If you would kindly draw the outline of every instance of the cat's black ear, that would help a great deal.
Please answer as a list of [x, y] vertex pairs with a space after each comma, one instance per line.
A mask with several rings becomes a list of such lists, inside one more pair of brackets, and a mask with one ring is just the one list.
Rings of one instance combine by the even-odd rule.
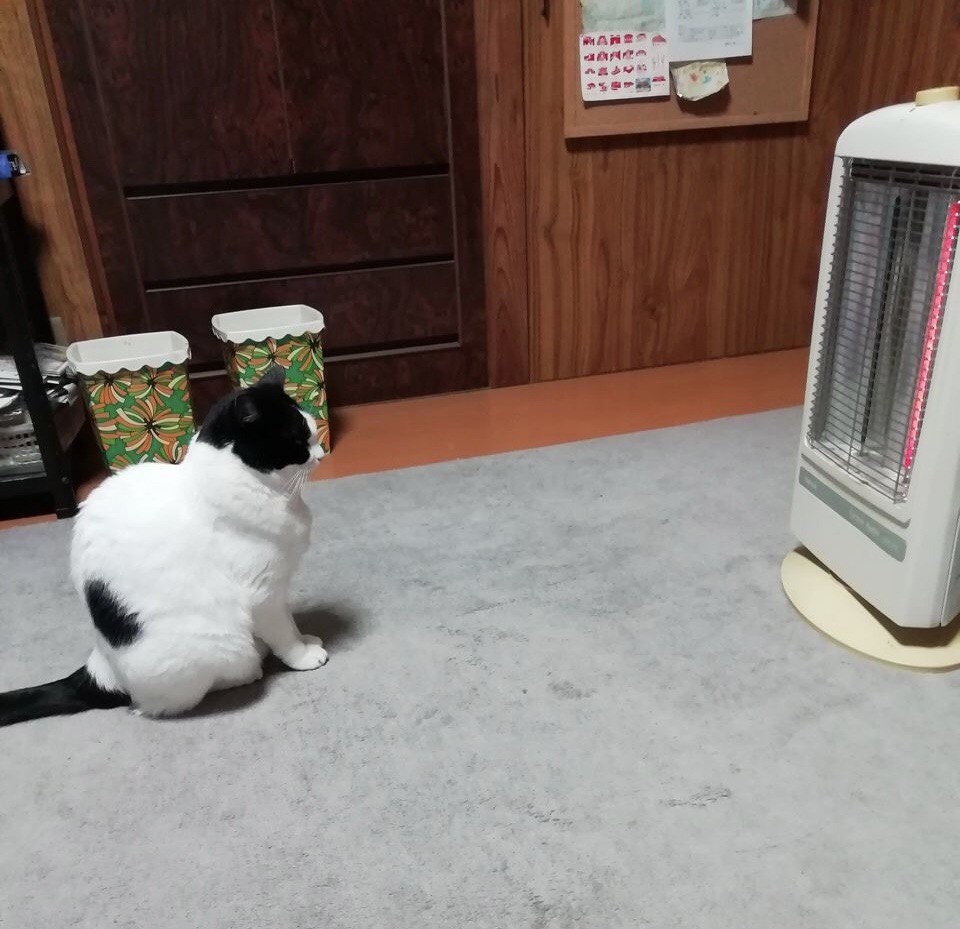
[[283, 367], [277, 363], [273, 363], [263, 376], [258, 383], [268, 385], [283, 387], [285, 380], [285, 371]]
[[255, 422], [260, 418], [260, 414], [256, 404], [252, 398], [246, 393], [241, 393], [236, 397], [235, 406], [237, 417], [240, 423], [244, 425], [249, 425]]

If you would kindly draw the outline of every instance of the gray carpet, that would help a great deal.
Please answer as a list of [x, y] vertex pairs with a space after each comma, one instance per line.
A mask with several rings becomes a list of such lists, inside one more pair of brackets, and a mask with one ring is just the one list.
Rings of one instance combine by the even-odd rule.
[[[786, 526], [798, 413], [794, 410], [315, 485], [307, 493], [317, 515], [316, 539], [294, 592], [306, 627], [327, 637], [332, 660], [321, 672], [272, 674], [263, 685], [215, 697], [189, 719], [153, 723], [118, 710], [35, 722], [0, 731], [0, 925], [14, 929], [135, 927], [139, 929], [356, 929], [638, 927], [935, 929], [955, 926], [956, 852], [960, 838], [959, 676], [920, 676], [870, 663], [829, 644], [793, 615], [780, 590], [777, 565], [790, 544]], [[3, 601], [0, 688], [19, 687], [71, 671], [84, 657], [87, 635], [67, 578], [67, 524], [0, 532]]]

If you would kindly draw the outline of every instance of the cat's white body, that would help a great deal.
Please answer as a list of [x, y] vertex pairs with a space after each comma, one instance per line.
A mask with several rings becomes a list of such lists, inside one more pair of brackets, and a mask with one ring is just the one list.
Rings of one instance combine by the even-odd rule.
[[290, 667], [305, 670], [322, 665], [327, 657], [319, 640], [299, 633], [286, 605], [290, 579], [308, 543], [311, 516], [299, 493], [310, 463], [263, 475], [247, 467], [228, 449], [194, 442], [181, 465], [140, 464], [109, 478], [86, 500], [76, 521], [71, 556], [71, 575], [82, 597], [89, 581], [100, 581], [138, 617], [139, 631], [133, 642], [115, 648], [99, 632], [86, 669], [102, 688], [129, 693], [133, 705], [149, 715], [175, 714], [194, 707], [208, 691], [251, 682], [260, 678], [264, 644]]

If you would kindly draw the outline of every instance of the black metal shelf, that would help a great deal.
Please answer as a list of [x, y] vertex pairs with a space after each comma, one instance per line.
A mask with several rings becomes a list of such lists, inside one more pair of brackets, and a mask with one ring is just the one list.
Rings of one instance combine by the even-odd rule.
[[9, 499], [37, 495], [49, 492], [48, 478], [40, 463], [38, 471], [12, 475], [0, 475], [0, 499]]
[[41, 307], [31, 306], [24, 276], [32, 277], [27, 261], [24, 239], [25, 226], [11, 180], [0, 180], [0, 321], [19, 374], [25, 406], [31, 420], [42, 460], [36, 472], [0, 474], [0, 499], [50, 494], [58, 518], [73, 516], [78, 509], [67, 452], [83, 423], [83, 409], [79, 397], [67, 406], [55, 410], [48, 396], [34, 348], [37, 327], [33, 321]]

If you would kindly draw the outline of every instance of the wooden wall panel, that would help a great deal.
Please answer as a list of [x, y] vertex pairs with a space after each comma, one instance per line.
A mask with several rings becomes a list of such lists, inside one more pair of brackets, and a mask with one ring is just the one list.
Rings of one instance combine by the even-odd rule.
[[[446, 371], [453, 381], [466, 387], [485, 387], [489, 384], [486, 357], [487, 348], [480, 154], [473, 0], [445, 0], [443, 5], [447, 74], [447, 106], [452, 119], [449, 137], [451, 170], [450, 175], [454, 222], [454, 243], [459, 299], [459, 345], [463, 354], [462, 370], [456, 369], [452, 359], [423, 357], [425, 377], [442, 377]], [[391, 373], [397, 378], [398, 389], [403, 390], [408, 377], [406, 364], [401, 359]], [[359, 376], [362, 369], [358, 365], [351, 376]]]
[[77, 215], [84, 243], [93, 268], [92, 280], [97, 296], [97, 306], [105, 335], [149, 330], [149, 325], [141, 282], [112, 147], [109, 125], [100, 103], [97, 75], [89, 54], [88, 37], [80, 3], [32, 1], [43, 42], [43, 51], [50, 73], [55, 76], [56, 95], [65, 152], [69, 157], [71, 178], [76, 191]]
[[29, 0], [6, 0], [0, 7], [0, 112], [2, 116], [2, 134], [5, 144], [22, 155], [34, 174], [17, 182], [17, 193], [26, 218], [36, 235], [35, 248], [38, 276], [49, 314], [62, 320], [71, 339], [96, 338], [102, 333], [88, 261], [74, 207], [67, 155], [58, 132], [59, 116], [55, 104], [55, 94], [39, 48], [42, 44], [38, 24], [34, 21]]
[[523, 17], [521, 4], [496, 0], [475, 0], [479, 113], [483, 202], [489, 386], [507, 386], [529, 382], [530, 377], [526, 223], [526, 170], [524, 124], [523, 49]]
[[837, 134], [856, 116], [883, 105], [910, 99], [919, 87], [956, 82], [960, 76], [960, 26], [956, 4], [950, 0], [865, 0], [859, 3], [825, 3], [821, 5], [809, 122], [801, 124], [564, 142], [562, 119], [562, 32], [560, 18], [543, 19], [539, 4], [526, 5], [526, 85], [528, 233], [530, 252], [531, 360], [533, 379], [548, 379], [806, 345], [809, 340], [829, 170]]

